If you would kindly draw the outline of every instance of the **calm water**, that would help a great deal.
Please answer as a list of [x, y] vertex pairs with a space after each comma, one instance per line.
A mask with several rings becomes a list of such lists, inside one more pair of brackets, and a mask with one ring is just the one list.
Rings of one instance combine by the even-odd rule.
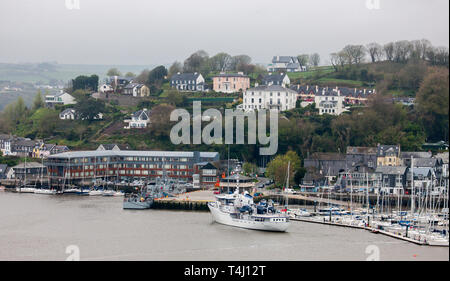
[[370, 255], [365, 253], [366, 247], [374, 244], [379, 248], [380, 260], [449, 260], [449, 248], [437, 248], [423, 247], [365, 231], [307, 223], [293, 222], [287, 233], [273, 233], [247, 230], [220, 225], [212, 222], [210, 214], [206, 212], [193, 212], [150, 210], [136, 211], [122, 210], [122, 198], [55, 196], [0, 192], [0, 260], [63, 260], [67, 259], [66, 246], [75, 245], [79, 247], [81, 260], [364, 260]]

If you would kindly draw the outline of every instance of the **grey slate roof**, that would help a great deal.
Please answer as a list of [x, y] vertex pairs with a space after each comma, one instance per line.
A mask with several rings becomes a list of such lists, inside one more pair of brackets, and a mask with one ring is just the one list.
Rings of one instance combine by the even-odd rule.
[[[195, 152], [183, 151], [136, 151], [132, 150], [124, 151], [98, 151], [77, 151], [67, 152], [56, 154], [49, 156], [49, 158], [70, 158], [89, 157], [116, 156], [145, 157], [193, 157]], [[211, 158], [218, 157], [218, 152], [200, 152], [200, 157]]]
[[200, 73], [182, 73], [178, 74], [179, 73], [172, 75], [171, 80], [171, 81], [184, 80], [196, 80], [200, 75]]
[[405, 166], [378, 166], [375, 171], [377, 173], [396, 175], [401, 174], [405, 174], [407, 167]]
[[268, 74], [263, 77], [262, 81], [264, 84], [268, 84], [270, 82], [276, 83], [274, 82], [280, 83], [282, 82], [286, 75], [287, 74]]
[[416, 158], [418, 159], [414, 159], [413, 164], [414, 162], [414, 167], [436, 167], [438, 164], [438, 159], [434, 158]]
[[15, 169], [20, 168], [22, 169], [25, 168], [45, 168], [45, 166], [40, 163], [34, 162], [26, 162], [28, 163], [22, 162], [24, 163], [21, 163], [11, 168]]
[[290, 89], [285, 88], [279, 85], [269, 85], [271, 86], [264, 85], [261, 85], [257, 86], [249, 89], [248, 88], [246, 92], [257, 91], [274, 91], [274, 92], [278, 91], [287, 92], [291, 93], [296, 94], [296, 92]]
[[401, 152], [400, 157], [403, 159], [408, 158], [406, 159], [410, 159], [412, 155], [413, 157], [414, 158], [430, 158], [432, 157], [432, 153], [430, 152]]
[[397, 145], [378, 145], [377, 148], [377, 156], [398, 156], [400, 151], [400, 147]]
[[217, 75], [212, 76], [215, 77], [249, 77], [249, 76], [244, 74], [238, 73], [221, 73]]
[[348, 154], [370, 154], [375, 155], [377, 151], [377, 148], [375, 147], [356, 147], [348, 146], [346, 152]]
[[0, 175], [5, 174], [8, 166], [5, 164], [0, 164]]
[[272, 60], [272, 63], [298, 63], [298, 59], [297, 57], [289, 56], [274, 56]]

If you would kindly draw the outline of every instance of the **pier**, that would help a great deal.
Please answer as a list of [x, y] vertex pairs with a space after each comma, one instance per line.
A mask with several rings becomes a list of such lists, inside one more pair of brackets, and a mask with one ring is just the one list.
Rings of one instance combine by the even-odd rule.
[[445, 245], [432, 245], [426, 242], [426, 240], [418, 240], [410, 238], [405, 236], [401, 233], [394, 233], [380, 229], [377, 229], [373, 227], [367, 226], [362, 226], [346, 224], [327, 221], [324, 219], [323, 221], [319, 220], [315, 220], [303, 218], [291, 218], [291, 221], [296, 221], [300, 222], [313, 223], [327, 225], [342, 227], [357, 229], [365, 230], [375, 234], [380, 234], [408, 242], [418, 245], [423, 246], [430, 246], [445, 247]]

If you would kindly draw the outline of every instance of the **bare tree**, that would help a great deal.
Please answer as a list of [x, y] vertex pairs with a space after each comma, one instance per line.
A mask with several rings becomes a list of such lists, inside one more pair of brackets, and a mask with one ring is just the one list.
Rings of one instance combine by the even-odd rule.
[[358, 64], [362, 62], [366, 54], [366, 50], [364, 46], [362, 45], [346, 45], [343, 50], [346, 54], [349, 60], [349, 64], [356, 63], [354, 64]]
[[394, 61], [397, 62], [406, 63], [408, 60], [411, 54], [411, 52], [413, 48], [411, 42], [410, 42], [406, 40], [401, 40], [403, 41], [398, 41], [393, 43], [394, 48], [393, 53], [394, 57]]
[[391, 41], [390, 43], [388, 43], [383, 46], [383, 51], [384, 49], [385, 56], [388, 61], [393, 61], [394, 57], [394, 45]]
[[383, 54], [383, 49], [381, 45], [377, 43], [374, 42], [367, 45], [367, 50], [371, 58], [372, 63], [376, 63], [375, 62], [380, 60]]
[[308, 57], [310, 56], [306, 54], [302, 54], [297, 56], [300, 66], [304, 66], [306, 67], [308, 65], [310, 57]]
[[317, 53], [312, 54], [310, 55], [309, 59], [312, 64], [313, 65], [317, 67], [319, 65], [320, 61], [320, 55]]

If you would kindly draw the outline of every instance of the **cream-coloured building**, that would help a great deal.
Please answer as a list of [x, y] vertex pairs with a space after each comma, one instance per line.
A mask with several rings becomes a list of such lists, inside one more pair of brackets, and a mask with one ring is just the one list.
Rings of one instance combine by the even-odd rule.
[[297, 94], [295, 91], [288, 89], [278, 85], [272, 85], [268, 86], [258, 86], [249, 89], [244, 92], [243, 99], [243, 111], [251, 111], [263, 109], [276, 109], [279, 111], [284, 111], [293, 109], [296, 106]]
[[378, 144], [377, 149], [377, 166], [402, 166], [403, 162], [400, 156], [400, 146], [398, 145], [382, 145]]
[[339, 115], [346, 111], [344, 104], [345, 97], [339, 93], [341, 91], [327, 91], [323, 91], [318, 93], [314, 96], [315, 107], [319, 110], [319, 115], [327, 114], [334, 115]]

